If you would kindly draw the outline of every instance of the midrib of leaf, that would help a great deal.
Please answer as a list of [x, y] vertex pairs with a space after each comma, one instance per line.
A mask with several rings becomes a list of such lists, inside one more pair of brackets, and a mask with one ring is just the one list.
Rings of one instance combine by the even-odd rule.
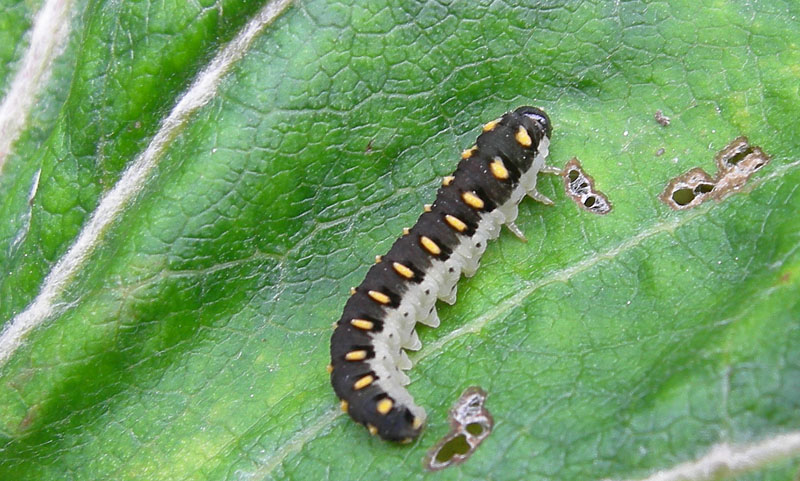
[[14, 74], [19, 67], [20, 61], [29, 45], [27, 35], [30, 30], [34, 14], [41, 6], [42, 0], [27, 1], [21, 0], [1, 0], [0, 5], [1, 19], [3, 30], [0, 34], [3, 43], [0, 49], [0, 97], [4, 97], [7, 92]]
[[0, 174], [1, 176], [8, 155], [30, 116], [30, 111], [41, 88], [48, 79], [53, 60], [61, 51], [69, 33], [70, 0], [47, 0], [35, 19], [31, 34], [30, 44], [20, 63], [20, 67], [11, 83], [10, 87], [0, 104]]
[[167, 117], [147, 148], [126, 170], [112, 189], [105, 195], [69, 250], [55, 265], [44, 280], [39, 293], [31, 304], [22, 312], [13, 318], [0, 334], [0, 367], [4, 364], [20, 346], [29, 332], [43, 323], [55, 313], [56, 302], [62, 292], [101, 242], [105, 231], [123, 211], [132, 198], [144, 187], [151, 172], [158, 163], [169, 145], [182, 130], [195, 112], [213, 98], [224, 75], [247, 51], [257, 35], [291, 4], [293, 0], [275, 0], [267, 3], [246, 25], [237, 37], [230, 42], [198, 76]]
[[[292, 446], [287, 447], [288, 450], [289, 448], [289, 454], [293, 453], [297, 449], [303, 446], [303, 442], [299, 442], [295, 444], [290, 445]], [[280, 457], [276, 457], [278, 458], [274, 458], [276, 462], [277, 463], [273, 464], [271, 465], [274, 466], [280, 465], [280, 461], [284, 458]], [[307, 437], [312, 436], [312, 432], [307, 432]], [[317, 423], [313, 423], [312, 426], [317, 426]], [[338, 224], [339, 222], [337, 221], [332, 223], [334, 224]], [[253, 430], [252, 430], [248, 432], [248, 434], [253, 432]], [[235, 441], [234, 443], [230, 443], [235, 446], [236, 445]], [[268, 418], [267, 417], [266, 414], [264, 419]], [[323, 419], [321, 416], [319, 419]], [[309, 438], [313, 440], [313, 437]], [[428, 352], [433, 352], [431, 351], [425, 351]], [[285, 454], [282, 456], [286, 456]], [[256, 427], [254, 430], [257, 429]], [[325, 423], [328, 424], [330, 423]], [[324, 424], [323, 427], [324, 429]]]
[[[495, 307], [456, 328], [434, 341], [423, 345], [420, 351], [410, 354], [413, 363], [417, 364], [431, 355], [445, 351], [447, 346], [464, 337], [479, 332], [485, 327], [502, 318], [538, 290], [555, 282], [565, 282], [605, 261], [613, 260], [622, 254], [638, 247], [646, 240], [665, 233], [671, 233], [683, 226], [704, 219], [711, 210], [719, 206], [718, 202], [711, 202], [693, 210], [652, 225], [614, 247], [584, 258], [562, 269], [549, 272], [526, 286], [510, 297], [500, 300]], [[800, 432], [787, 434], [779, 434], [752, 447], [753, 451], [758, 453], [756, 462], [737, 462], [738, 451], [724, 458], [733, 468], [730, 475], [760, 469], [772, 461], [800, 455]], [[344, 415], [339, 409], [322, 411], [316, 421], [297, 433], [274, 454], [261, 460], [262, 466], [248, 476], [253, 479], [267, 479], [287, 457], [298, 451], [309, 441]], [[660, 472], [646, 481], [667, 481], [682, 479], [689, 481], [709, 479], [703, 476], [691, 477], [679, 477], [688, 473], [704, 473], [709, 461], [720, 460], [719, 456], [700, 461], [689, 468], [666, 469], [662, 479]], [[747, 193], [776, 179], [780, 179], [800, 166], [800, 159], [779, 166], [767, 175], [753, 180], [742, 189], [739, 194]], [[788, 440], [793, 441], [787, 445], [783, 442]]]
[[775, 462], [800, 456], [800, 432], [788, 432], [747, 445], [731, 445], [726, 443], [713, 446], [707, 454], [697, 459], [658, 471], [639, 481], [703, 481], [719, 479], [728, 479], [746, 473], [760, 470]]
[[[43, 109], [34, 111], [35, 121], [27, 125], [0, 180], [3, 216], [11, 221], [0, 226], [0, 250], [7, 253], [0, 258], [0, 318], [5, 325], [33, 301], [46, 275], [66, 252], [106, 191], [117, 182], [125, 167], [146, 148], [168, 110], [224, 42], [229, 41], [262, 4], [235, 0], [214, 0], [205, 6], [196, 3], [98, 2], [81, 0], [69, 43], [70, 57], [57, 60], [60, 78], [53, 78], [56, 92], [42, 92]], [[39, 168], [41, 173], [37, 197], [30, 203], [27, 197], [33, 177]], [[46, 111], [44, 127], [37, 125], [41, 111]], [[145, 15], [147, 22], [138, 22]]]

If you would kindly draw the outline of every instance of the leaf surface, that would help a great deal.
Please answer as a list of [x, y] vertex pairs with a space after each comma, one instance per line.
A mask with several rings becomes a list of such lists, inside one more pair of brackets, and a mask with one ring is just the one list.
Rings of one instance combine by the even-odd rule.
[[[800, 33], [795, 2], [549, 2], [349, 3], [309, 0], [293, 5], [255, 39], [206, 102], [174, 131], [141, 189], [112, 216], [38, 325], [0, 368], [0, 479], [420, 479], [424, 452], [448, 431], [447, 411], [467, 385], [485, 388], [496, 428], [469, 461], [435, 475], [443, 479], [633, 479], [698, 458], [718, 443], [747, 444], [795, 431], [800, 421], [800, 235], [800, 125], [798, 117]], [[215, 2], [75, 2], [68, 43], [0, 176], [0, 320], [11, 327], [38, 296], [114, 187], [130, 181], [130, 167], [164, 127], [165, 119], [229, 40], [236, 39], [267, 3], [222, 0]], [[441, 327], [419, 329], [424, 348], [413, 355], [410, 391], [430, 415], [423, 437], [408, 447], [380, 442], [340, 413], [325, 372], [331, 323], [337, 319], [351, 285], [359, 284], [376, 254], [384, 254], [404, 226], [410, 226], [486, 121], [525, 103], [544, 107], [555, 125], [549, 163], [560, 167], [575, 155], [615, 207], [607, 217], [584, 212], [565, 196], [561, 179], [542, 176], [539, 187], [557, 206], [523, 201], [517, 223], [530, 240], [523, 244], [506, 231], [489, 247], [476, 277], [460, 281], [456, 306], [440, 305]], [[773, 156], [739, 194], [677, 213], [657, 199], [669, 179], [697, 166], [714, 174], [714, 153], [741, 134]], [[791, 454], [730, 479], [790, 479], [797, 470], [798, 450]], [[2, 35], [21, 38], [10, 26], [13, 10], [3, 11]], [[654, 122], [656, 109], [672, 118], [669, 128]]]

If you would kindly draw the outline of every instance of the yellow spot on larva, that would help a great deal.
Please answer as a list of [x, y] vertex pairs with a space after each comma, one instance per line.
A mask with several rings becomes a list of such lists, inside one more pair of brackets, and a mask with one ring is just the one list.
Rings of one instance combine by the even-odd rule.
[[393, 265], [394, 270], [400, 275], [408, 279], [413, 279], [414, 275], [413, 271], [408, 267], [398, 262], [394, 262]]
[[410, 233], [410, 229], [408, 228], [403, 228], [402, 233], [403, 231], [403, 235], [408, 235]]
[[449, 186], [455, 179], [455, 177], [451, 175], [443, 178], [442, 185], [445, 186]]
[[355, 327], [364, 330], [372, 330], [374, 326], [374, 323], [370, 321], [362, 319], [353, 319], [349, 322]]
[[367, 356], [367, 350], [356, 350], [348, 352], [345, 356], [346, 361], [360, 361], [364, 360]]
[[384, 398], [377, 403], [376, 408], [379, 413], [383, 415], [388, 414], [391, 410], [393, 406], [393, 401], [388, 398]]
[[477, 149], [477, 145], [463, 151], [461, 155], [462, 159], [467, 159], [471, 157]]
[[500, 119], [496, 119], [487, 123], [483, 126], [483, 131], [486, 132], [493, 130], [497, 125], [499, 123]]
[[378, 255], [376, 255], [375, 258], [375, 263], [380, 263], [382, 260], [382, 256]]
[[367, 293], [371, 298], [377, 302], [382, 304], [386, 304], [390, 303], [390, 297], [383, 293], [378, 291], [371, 290]]
[[350, 290], [350, 295], [355, 295], [356, 293], [357, 292], [355, 287], [351, 287]]
[[426, 236], [420, 236], [420, 243], [429, 253], [433, 255], [437, 255], [441, 254], [441, 248], [432, 240]]
[[347, 401], [343, 400], [342, 400], [340, 404], [340, 407], [343, 412], [348, 412], [349, 404]]
[[374, 381], [374, 377], [371, 375], [366, 375], [361, 378], [354, 383], [353, 388], [355, 390], [359, 390], [364, 388], [370, 385]]
[[367, 424], [367, 428], [370, 434], [374, 436], [375, 435], [378, 433], [378, 428], [371, 424]]
[[524, 147], [529, 147], [532, 145], [532, 141], [528, 133], [524, 127], [520, 126], [515, 136], [518, 143]]
[[454, 229], [459, 232], [463, 232], [467, 229], [467, 225], [463, 221], [449, 214], [445, 216], [446, 222]]
[[424, 212], [431, 212], [432, 208], [432, 205], [430, 204], [425, 204], [423, 208]]
[[466, 204], [475, 209], [482, 209], [485, 205], [482, 199], [481, 200], [478, 196], [471, 192], [463, 192], [462, 197]]
[[333, 372], [333, 366], [330, 364], [329, 363], [326, 367], [326, 370], [329, 374]]
[[416, 430], [420, 428], [422, 425], [422, 419], [418, 417], [415, 417], [412, 424], [412, 428]]
[[494, 157], [493, 161], [490, 164], [490, 169], [492, 173], [496, 178], [501, 180], [505, 180], [509, 178], [509, 173], [500, 157]]

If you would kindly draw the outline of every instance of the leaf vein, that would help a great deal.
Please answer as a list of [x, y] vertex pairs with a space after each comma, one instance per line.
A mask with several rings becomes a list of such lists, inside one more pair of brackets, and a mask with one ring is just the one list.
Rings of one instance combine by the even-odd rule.
[[53, 60], [63, 52], [70, 28], [70, 0], [48, 0], [37, 14], [33, 24], [29, 47], [21, 59], [20, 66], [0, 107], [0, 174], [13, 145], [29, 118], [30, 109], [34, 106], [37, 95], [50, 76]]
[[[416, 363], [441, 349], [446, 344], [467, 334], [476, 332], [493, 320], [498, 318], [536, 290], [553, 282], [567, 281], [572, 277], [585, 271], [605, 260], [610, 260], [626, 251], [636, 247], [646, 240], [662, 233], [672, 232], [676, 229], [706, 214], [721, 203], [707, 203], [684, 215], [675, 216], [666, 221], [657, 224], [626, 241], [610, 249], [587, 258], [567, 268], [552, 272], [537, 282], [533, 282], [515, 295], [504, 300], [499, 308], [479, 317], [432, 343], [426, 344], [412, 360]], [[343, 415], [339, 410], [326, 409], [317, 421], [293, 436], [281, 449], [265, 460], [256, 472], [258, 479], [266, 478], [287, 456], [301, 448], [304, 443], [314, 438], [316, 434]], [[768, 175], [747, 184], [740, 192], [749, 192], [771, 180], [782, 178], [791, 170], [800, 166], [800, 159], [777, 168]], [[798, 433], [798, 444], [795, 454], [800, 454], [800, 433]], [[665, 478], [665, 481], [670, 480], [683, 478]]]
[[94, 250], [102, 241], [104, 233], [124, 211], [126, 207], [145, 186], [152, 171], [158, 164], [167, 148], [188, 123], [192, 115], [215, 96], [222, 79], [234, 64], [244, 56], [255, 38], [291, 4], [293, 0], [274, 0], [267, 3], [245, 26], [230, 43], [221, 49], [205, 69], [200, 73], [163, 122], [147, 148], [127, 168], [113, 188], [106, 193], [72, 246], [47, 275], [37, 296], [25, 310], [13, 318], [0, 335], [0, 367], [4, 364], [20, 346], [31, 331], [42, 324], [59, 310], [58, 298], [86, 262]]

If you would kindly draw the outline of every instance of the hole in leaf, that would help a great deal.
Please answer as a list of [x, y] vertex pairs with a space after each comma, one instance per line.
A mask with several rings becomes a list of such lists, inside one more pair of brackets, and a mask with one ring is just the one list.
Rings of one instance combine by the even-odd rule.
[[717, 173], [713, 178], [701, 168], [694, 168], [672, 179], [660, 196], [661, 200], [675, 210], [693, 208], [710, 198], [721, 200], [744, 187], [752, 174], [769, 162], [770, 158], [760, 147], [750, 145], [746, 137], [742, 136], [732, 141], [715, 155], [715, 161], [717, 165]]
[[493, 420], [490, 414], [484, 407], [486, 392], [477, 387], [470, 387], [463, 393], [450, 411], [450, 417], [451, 431], [426, 453], [424, 464], [428, 470], [435, 471], [466, 461], [483, 441], [491, 432], [493, 425]]
[[682, 188], [674, 191], [672, 195], [672, 198], [675, 203], [682, 206], [687, 205], [693, 201], [696, 197], [692, 189], [686, 188]]
[[736, 153], [730, 158], [726, 159], [729, 164], [735, 165], [742, 161], [745, 157], [753, 152], [752, 147], [748, 146], [746, 148], [741, 150]]
[[695, 187], [694, 192], [696, 194], [705, 194], [710, 192], [714, 189], [714, 184], [702, 183]]
[[438, 452], [435, 458], [437, 462], [442, 463], [448, 462], [456, 455], [463, 455], [469, 452], [470, 447], [466, 440], [466, 436], [462, 434], [452, 439], [444, 444]]
[[592, 213], [601, 215], [609, 213], [613, 208], [605, 195], [594, 187], [594, 179], [584, 171], [578, 159], [573, 157], [565, 166], [563, 170], [563, 176], [566, 192], [578, 206]]
[[481, 424], [476, 422], [477, 423], [471, 423], [466, 426], [466, 431], [475, 436], [482, 434], [484, 429], [482, 425]]

